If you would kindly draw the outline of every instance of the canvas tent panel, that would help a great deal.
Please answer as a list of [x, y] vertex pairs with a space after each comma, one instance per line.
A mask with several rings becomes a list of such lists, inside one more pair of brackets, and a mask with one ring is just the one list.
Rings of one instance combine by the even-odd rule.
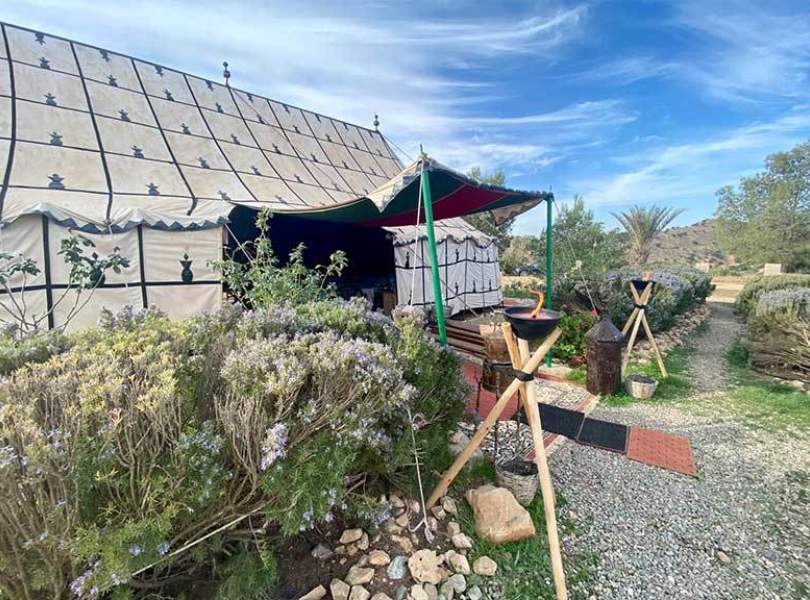
[[219, 278], [211, 263], [222, 259], [223, 232], [221, 226], [195, 231], [177, 232], [156, 230], [149, 228], [143, 228], [144, 258], [144, 268], [147, 285], [154, 283], [165, 282], [179, 284], [183, 283], [185, 265], [180, 261], [191, 260], [190, 268], [193, 285], [202, 285], [206, 282], [218, 282]]
[[86, 83], [91, 105], [96, 114], [102, 116], [118, 120], [128, 119], [126, 122], [156, 127], [156, 122], [147, 99], [140, 93], [96, 81], [87, 81]]
[[[48, 220], [49, 237], [48, 242], [50, 257], [50, 277], [54, 286], [67, 286], [70, 280], [70, 267], [59, 253], [63, 241], [77, 235], [93, 242], [96, 246], [91, 250], [103, 258], [117, 253], [129, 261], [129, 267], [122, 268], [120, 274], [110, 270], [105, 274], [105, 283], [112, 284], [124, 284], [138, 287], [140, 283], [140, 265], [138, 240], [137, 231], [131, 230], [121, 233], [79, 233]], [[84, 253], [88, 256], [92, 252], [88, 250]]]
[[[478, 232], [460, 218], [436, 223], [437, 243], [437, 254], [443, 301], [450, 309], [450, 316], [467, 310], [499, 305], [502, 301], [498, 263], [497, 247], [492, 239]], [[395, 262], [398, 298], [399, 305], [429, 306], [433, 304], [433, 295], [428, 245], [423, 228], [409, 227], [388, 228], [394, 235]], [[476, 237], [466, 237], [470, 232], [475, 232]], [[413, 284], [413, 299], [409, 301]]]
[[[16, 134], [18, 139], [47, 144], [58, 144], [73, 148], [98, 150], [98, 142], [90, 115], [82, 112], [67, 110], [54, 110], [43, 104], [24, 102], [19, 102], [16, 107]], [[10, 135], [10, 131], [6, 131], [4, 135]], [[10, 130], [10, 117], [8, 121]], [[52, 135], [56, 132], [57, 136]]]
[[77, 67], [73, 57], [69, 43], [61, 39], [43, 34], [36, 36], [25, 30], [8, 27], [6, 31], [6, 39], [8, 43], [11, 56], [17, 61], [35, 65], [41, 65], [41, 59], [45, 57], [48, 67], [54, 70], [77, 74]]
[[44, 248], [42, 230], [43, 226], [41, 217], [33, 215], [26, 215], [13, 223], [0, 226], [0, 252], [21, 256], [34, 261], [40, 271], [37, 275], [25, 275], [18, 273], [9, 278], [8, 286], [13, 289], [24, 286], [28, 287], [44, 285], [45, 281], [44, 264]]
[[158, 307], [172, 319], [185, 319], [199, 314], [215, 312], [222, 304], [222, 290], [220, 285], [191, 286], [164, 286], [148, 288], [150, 304]]
[[[172, 158], [161, 132], [155, 128], [145, 126], [107, 118], [97, 118], [98, 133], [106, 152], [126, 156], [131, 156], [159, 161], [170, 162]], [[64, 131], [68, 128], [60, 128], [55, 131]]]

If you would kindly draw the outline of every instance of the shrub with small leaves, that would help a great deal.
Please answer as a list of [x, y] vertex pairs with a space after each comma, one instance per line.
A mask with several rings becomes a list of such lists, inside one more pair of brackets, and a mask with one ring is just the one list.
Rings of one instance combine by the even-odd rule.
[[[152, 589], [188, 576], [225, 577], [219, 597], [249, 597], [238, 580], [219, 568], [222, 558], [248, 552], [242, 560], [255, 562], [267, 549], [245, 541], [260, 539], [269, 526], [290, 535], [367, 503], [356, 495], [391, 483], [412, 484], [411, 414], [417, 424], [416, 441], [427, 467], [447, 454], [447, 440], [463, 409], [466, 389], [456, 354], [435, 344], [416, 315], [401, 315], [396, 322], [370, 311], [365, 301], [327, 301], [246, 311], [230, 308], [183, 322], [172, 322], [155, 310], [130, 310], [104, 315], [98, 329], [70, 336], [64, 348], [33, 357], [0, 385], [0, 595], [29, 600], [46, 596], [52, 598], [139, 597], [144, 586]], [[269, 566], [249, 587], [256, 591], [272, 579]]]

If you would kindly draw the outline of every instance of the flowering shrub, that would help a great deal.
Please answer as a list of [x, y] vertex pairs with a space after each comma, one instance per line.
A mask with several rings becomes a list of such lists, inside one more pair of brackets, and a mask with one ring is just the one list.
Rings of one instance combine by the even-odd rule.
[[[0, 388], [0, 596], [25, 599], [48, 597], [94, 598], [126, 585], [136, 595], [199, 573], [224, 577], [221, 597], [252, 597], [246, 586], [270, 586], [275, 573], [264, 538], [267, 526], [289, 535], [335, 517], [339, 512], [369, 503], [355, 500], [359, 492], [387, 481], [409, 485], [413, 460], [408, 414], [418, 415], [417, 444], [428, 468], [445, 456], [449, 433], [464, 406], [465, 388], [455, 353], [438, 346], [413, 317], [399, 316], [396, 323], [369, 311], [364, 301], [332, 301], [252, 311], [231, 308], [183, 322], [171, 322], [154, 310], [105, 314], [99, 329], [72, 336], [64, 347], [10, 373]], [[240, 580], [223, 565], [256, 564], [255, 577]]]
[[810, 274], [781, 274], [783, 275], [760, 276], [748, 282], [741, 291], [738, 296], [736, 306], [738, 311], [746, 318], [756, 309], [759, 298], [762, 294], [770, 291], [793, 288], [806, 288], [810, 287]]

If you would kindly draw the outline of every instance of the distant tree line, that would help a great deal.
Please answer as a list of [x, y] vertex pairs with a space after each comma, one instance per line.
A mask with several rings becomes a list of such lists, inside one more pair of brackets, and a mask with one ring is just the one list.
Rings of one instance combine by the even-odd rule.
[[738, 261], [757, 266], [767, 262], [782, 263], [787, 270], [810, 271], [810, 140], [786, 152], [775, 153], [766, 158], [764, 171], [750, 177], [742, 178], [737, 188], [726, 186], [717, 191], [718, 205], [716, 213], [718, 237], [723, 249], [736, 257]]

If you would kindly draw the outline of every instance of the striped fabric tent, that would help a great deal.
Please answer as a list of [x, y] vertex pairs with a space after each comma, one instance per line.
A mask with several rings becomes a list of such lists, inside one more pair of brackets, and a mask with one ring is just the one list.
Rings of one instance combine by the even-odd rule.
[[0, 26], [0, 252], [35, 260], [41, 271], [35, 276], [14, 275], [0, 297], [0, 305], [7, 306], [23, 293], [29, 311], [48, 316], [49, 327], [62, 326], [78, 292], [69, 288], [67, 266], [58, 251], [62, 240], [77, 233], [94, 241], [99, 256], [117, 251], [130, 261], [121, 273], [109, 272], [70, 326], [94, 324], [101, 308], [155, 305], [177, 319], [218, 307], [222, 301], [222, 282], [210, 263], [222, 258], [227, 224], [234, 207], [262, 208], [303, 218], [388, 228], [391, 233], [400, 303], [429, 303], [433, 296], [423, 272], [426, 267], [420, 205], [420, 178], [429, 172], [439, 251], [445, 301], [456, 311], [500, 303], [497, 251], [491, 240], [456, 217], [490, 209], [497, 219], [508, 219], [549, 196], [481, 185], [426, 157], [404, 167], [380, 133], [236, 89], [225, 85], [107, 50], [7, 24]]

